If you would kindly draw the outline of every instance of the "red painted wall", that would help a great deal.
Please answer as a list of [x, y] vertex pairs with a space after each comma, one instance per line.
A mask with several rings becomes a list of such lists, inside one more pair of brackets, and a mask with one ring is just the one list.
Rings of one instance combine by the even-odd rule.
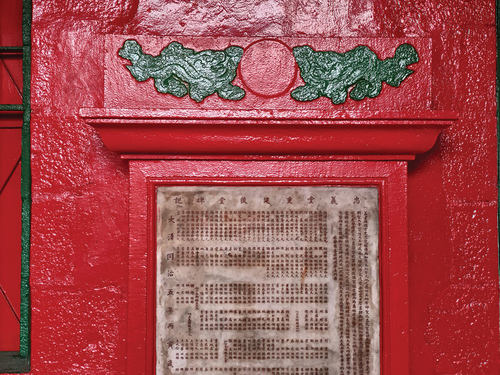
[[[20, 164], [21, 152], [21, 141], [22, 113], [0, 112], [0, 119], [0, 333], [0, 351], [12, 351], [19, 350], [20, 336], [20, 322], [21, 244], [20, 240], [21, 234], [21, 168]], [[0, 104], [22, 104], [23, 77], [22, 66], [22, 51], [2, 51], [0, 55]], [[0, 46], [22, 46], [22, 1], [15, 0], [7, 2], [0, 2]]]
[[80, 107], [102, 107], [104, 99], [104, 34], [295, 37], [354, 37], [383, 38], [426, 37], [432, 39], [431, 109], [459, 111], [461, 119], [441, 135], [434, 149], [409, 163], [410, 332], [411, 374], [499, 374], [496, 132], [495, 73], [495, 5], [493, 0], [462, 1], [438, 0], [398, 1], [394, 0], [338, 1], [334, 12], [324, 11], [330, 2], [301, 0], [172, 2], [153, 0], [82, 0], [60, 1], [34, 0], [33, 19], [32, 120], [32, 167], [33, 189], [31, 267], [32, 308], [32, 374], [119, 374], [125, 372], [128, 239], [128, 163], [105, 148], [97, 132], [77, 116]]

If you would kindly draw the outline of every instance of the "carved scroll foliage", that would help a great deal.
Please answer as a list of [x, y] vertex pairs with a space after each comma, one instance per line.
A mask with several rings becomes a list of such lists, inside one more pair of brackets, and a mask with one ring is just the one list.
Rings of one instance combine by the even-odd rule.
[[178, 42], [172, 42], [157, 56], [144, 54], [140, 45], [134, 40], [127, 40], [117, 54], [130, 61], [131, 65], [126, 66], [134, 78], [141, 82], [153, 77], [157, 91], [173, 95], [177, 97], [182, 97], [188, 94], [195, 102], [200, 102], [208, 96], [217, 93], [220, 98], [231, 100], [241, 100], [245, 95], [245, 91], [241, 88], [230, 83], [235, 79], [237, 68], [243, 53], [243, 48], [236, 46], [231, 46], [223, 50], [207, 50], [196, 52], [192, 49], [186, 48]]
[[419, 57], [415, 48], [408, 44], [402, 44], [396, 49], [394, 57], [380, 60], [375, 53], [365, 46], [359, 46], [350, 51], [343, 53], [339, 53], [331, 51], [314, 51], [310, 46], [301, 46], [293, 48], [293, 53], [300, 70], [301, 77], [306, 84], [295, 89], [291, 92], [292, 98], [301, 101], [311, 101], [323, 96], [331, 99], [334, 104], [344, 103], [348, 95], [355, 100], [361, 100], [366, 97], [373, 98], [379, 95], [382, 89], [382, 81], [395, 88], [414, 71], [406, 67], [419, 61]]

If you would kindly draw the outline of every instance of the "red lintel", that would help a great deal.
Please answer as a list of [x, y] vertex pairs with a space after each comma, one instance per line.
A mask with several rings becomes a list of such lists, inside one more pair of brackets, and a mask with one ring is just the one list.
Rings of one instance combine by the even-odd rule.
[[428, 151], [434, 144], [440, 132], [458, 119], [456, 113], [448, 111], [401, 112], [397, 111], [329, 111], [319, 110], [301, 111], [279, 110], [147, 110], [125, 109], [83, 108], [79, 113], [85, 122], [98, 130], [107, 148], [131, 158], [135, 155], [267, 155], [311, 156], [338, 155], [348, 159], [355, 155], [357, 160], [367, 159], [392, 160], [413, 159], [414, 155]]

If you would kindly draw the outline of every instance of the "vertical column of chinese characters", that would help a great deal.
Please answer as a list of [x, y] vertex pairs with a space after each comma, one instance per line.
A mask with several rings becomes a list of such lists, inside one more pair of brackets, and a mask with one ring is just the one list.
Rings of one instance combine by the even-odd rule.
[[373, 248], [378, 245], [373, 234], [369, 235], [369, 216], [375, 217], [377, 211], [369, 207], [375, 213], [371, 213], [364, 207], [360, 198], [356, 195], [351, 204], [337, 213], [337, 228], [333, 231], [337, 234], [332, 237], [333, 265], [332, 277], [338, 288], [338, 298], [337, 325], [339, 337], [340, 373], [347, 375], [365, 375], [376, 374], [378, 370], [372, 362], [371, 350], [377, 345], [371, 340], [378, 340], [373, 336], [377, 331], [371, 324], [379, 324], [373, 319], [378, 319], [378, 310], [374, 313], [372, 291], [373, 285], [378, 285], [377, 273], [372, 271], [374, 266], [378, 271], [378, 254]]

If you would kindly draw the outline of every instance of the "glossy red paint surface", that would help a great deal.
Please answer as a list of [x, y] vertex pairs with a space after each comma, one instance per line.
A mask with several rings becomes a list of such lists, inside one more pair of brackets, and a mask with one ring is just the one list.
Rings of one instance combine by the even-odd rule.
[[382, 113], [334, 111], [249, 110], [245, 111], [175, 110], [165, 111], [81, 109], [80, 114], [87, 123], [98, 129], [106, 147], [113, 151], [128, 154], [218, 155], [222, 154], [243, 155], [328, 155], [372, 156], [373, 160], [383, 160], [376, 155], [384, 155], [388, 157], [413, 159], [415, 154], [428, 151], [434, 144], [440, 131], [451, 125], [456, 117], [454, 113], [432, 111], [413, 113], [396, 112], [389, 115]]
[[[236, 33], [232, 35], [221, 35], [215, 38], [207, 37], [203, 34], [157, 37], [146, 34], [105, 35], [105, 63], [104, 108], [214, 110], [212, 109], [241, 110], [255, 109], [264, 110], [309, 110], [329, 111], [333, 110], [400, 111], [417, 111], [430, 109], [431, 89], [432, 41], [428, 38], [341, 38], [305, 37], [298, 35], [293, 38], [278, 34], [271, 44], [268, 38], [257, 35], [252, 37]], [[331, 100], [324, 97], [310, 102], [300, 102], [291, 98], [290, 93], [291, 89], [304, 84], [292, 53], [292, 47], [308, 45], [319, 51], [330, 50], [341, 52], [349, 51], [359, 45], [366, 45], [378, 54], [379, 60], [394, 56], [395, 48], [404, 43], [411, 43], [417, 49], [420, 60], [418, 64], [414, 64], [409, 67], [415, 70], [397, 89], [386, 85], [377, 98], [360, 101], [349, 99], [341, 106], [333, 106]], [[117, 56], [117, 52], [126, 40], [134, 39], [142, 46], [143, 52], [154, 56], [158, 55], [164, 47], [174, 40], [197, 51], [205, 49], [223, 49], [234, 44], [245, 49], [240, 63], [237, 76], [233, 82], [247, 91], [245, 97], [238, 101], [222, 101], [215, 95], [209, 96], [200, 103], [195, 102], [187, 96], [179, 98], [169, 95], [158, 95], [151, 80], [144, 82], [136, 82], [125, 67], [130, 62]], [[263, 63], [256, 59], [256, 54], [267, 57]], [[292, 61], [295, 69], [289, 68]]]
[[[83, 1], [75, 0], [67, 2], [34, 0], [32, 84], [32, 164], [33, 186], [31, 277], [32, 298], [31, 361], [33, 374], [126, 374], [129, 349], [127, 311], [132, 302], [128, 295], [142, 291], [129, 289], [128, 210], [129, 177], [128, 162], [105, 147], [97, 131], [77, 116], [81, 108], [173, 108], [199, 108], [187, 98], [177, 101], [152, 91], [152, 82], [136, 83], [116, 55], [116, 46], [131, 35], [140, 35], [141, 42], [160, 49], [174, 34], [181, 38], [208, 37], [225, 46], [230, 39], [247, 40], [245, 47], [258, 39], [278, 39], [303, 38], [324, 43], [324, 38], [335, 46], [353, 47], [362, 40], [389, 56], [400, 43], [421, 39], [425, 59], [414, 67], [418, 71], [397, 89], [385, 87], [380, 97], [360, 102], [349, 100], [338, 109], [382, 111], [450, 110], [459, 112], [459, 121], [439, 135], [436, 146], [408, 163], [409, 366], [411, 375], [432, 374], [499, 374], [499, 364], [496, 135], [495, 68], [495, 5], [493, 0], [479, 0], [471, 4], [464, 1], [418, 1], [314, 2], [284, 1], [226, 2], [166, 2], [154, 0]], [[286, 95], [270, 98], [248, 95], [245, 101], [233, 107], [293, 109]], [[227, 103], [208, 97], [199, 109], [228, 109]], [[332, 109], [331, 103], [321, 99], [307, 107], [303, 102], [297, 108]], [[126, 74], [108, 73], [112, 65]], [[252, 173], [253, 165], [249, 162], [244, 173]], [[190, 178], [200, 173], [192, 168]], [[321, 166], [314, 173], [324, 173]]]
[[175, 185], [316, 185], [353, 186], [373, 186], [378, 188], [380, 200], [380, 231], [381, 337], [381, 368], [383, 374], [407, 374], [409, 370], [408, 273], [406, 210], [406, 162], [326, 161], [243, 161], [157, 160], [153, 161], [130, 160], [130, 225], [129, 282], [127, 374], [154, 374], [155, 335], [156, 267], [156, 190], [158, 186]]
[[[0, 116], [0, 333], [0, 351], [19, 351], [20, 333], [20, 325], [19, 320], [20, 312], [21, 258], [21, 170], [20, 166], [22, 113], [8, 112], [1, 111]], [[22, 104], [23, 79], [22, 64], [22, 51], [0, 51], [0, 104]], [[22, 46], [22, 1], [0, 2], [0, 46]]]
[[[257, 96], [272, 97], [276, 97], [284, 94], [290, 90], [297, 77], [298, 70], [294, 60], [291, 48], [285, 43], [279, 40], [267, 39], [262, 39], [254, 42], [247, 46], [239, 66], [239, 75], [245, 87]], [[268, 58], [269, 55], [274, 56], [273, 60]]]

